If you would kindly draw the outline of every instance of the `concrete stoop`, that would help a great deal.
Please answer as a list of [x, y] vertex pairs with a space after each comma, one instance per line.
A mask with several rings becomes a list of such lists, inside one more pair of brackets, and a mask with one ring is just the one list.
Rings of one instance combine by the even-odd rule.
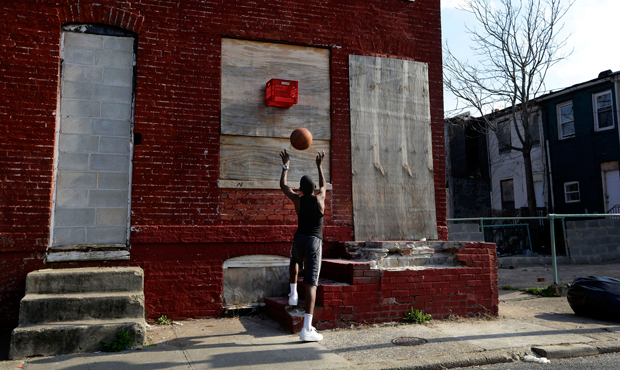
[[99, 351], [103, 349], [102, 340], [112, 342], [119, 331], [129, 331], [134, 339], [133, 346], [143, 346], [146, 338], [146, 328], [143, 286], [144, 276], [142, 269], [135, 267], [113, 267], [105, 268], [50, 269], [35, 271], [28, 274], [26, 280], [26, 294], [20, 304], [19, 326], [12, 331], [9, 358], [14, 359], [22, 359], [28, 357]]

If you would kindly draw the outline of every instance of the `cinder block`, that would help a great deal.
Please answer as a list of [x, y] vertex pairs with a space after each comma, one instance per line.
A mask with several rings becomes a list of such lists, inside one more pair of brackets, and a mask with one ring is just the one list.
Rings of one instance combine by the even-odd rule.
[[97, 152], [99, 148], [99, 138], [95, 136], [89, 135], [61, 134], [59, 142], [59, 148], [60, 152], [83, 153], [88, 153]]
[[65, 48], [69, 48], [73, 47], [76, 48], [99, 49], [103, 49], [103, 36], [98, 35], [86, 34], [70, 32], [64, 32], [64, 44]]
[[601, 254], [601, 256], [602, 262], [606, 262], [613, 261], [617, 259], [617, 254], [615, 253], [603, 253], [605, 254]]
[[590, 239], [595, 237], [595, 229], [583, 229], [585, 230], [581, 230], [581, 237], [585, 239]]
[[89, 227], [87, 230], [87, 235], [86, 239], [88, 244], [121, 244], [126, 243], [127, 239], [127, 227]]
[[589, 228], [599, 228], [601, 227], [600, 220], [586, 220], [586, 227]]
[[465, 228], [465, 231], [469, 233], [480, 233], [480, 229], [479, 224], [475, 223], [466, 223], [464, 224], [463, 224]]
[[127, 226], [127, 208], [101, 208], [96, 210], [96, 226]]
[[132, 80], [133, 70], [129, 68], [124, 69], [112, 68], [103, 68], [103, 85], [126, 86], [132, 86], [133, 81]]
[[91, 157], [90, 170], [113, 171], [121, 171], [128, 172], [129, 164], [129, 155], [102, 154], [92, 154]]
[[88, 207], [88, 190], [76, 189], [58, 189], [56, 193], [56, 206], [63, 208], [84, 208]]
[[449, 233], [456, 233], [463, 232], [465, 231], [465, 227], [463, 223], [449, 223], [448, 226]]
[[108, 173], [104, 172], [99, 173], [98, 186], [99, 189], [127, 189], [129, 182], [127, 173], [120, 173], [110, 172]]
[[93, 189], [97, 187], [97, 173], [79, 172], [59, 171], [58, 175], [57, 184], [57, 189]]
[[73, 100], [63, 99], [61, 104], [62, 108], [61, 108], [63, 116], [84, 117], [100, 117], [101, 113], [101, 106], [100, 102], [96, 101], [84, 100]]
[[88, 65], [93, 65], [94, 59], [94, 50], [90, 49], [68, 48], [66, 46], [63, 54], [63, 58], [65, 62], [65, 65], [71, 64]]
[[94, 87], [95, 85], [91, 83], [82, 83], [70, 81], [64, 81], [62, 95], [63, 99], [92, 99], [95, 89]]
[[93, 119], [85, 117], [61, 117], [60, 132], [63, 134], [92, 134], [92, 125]]
[[596, 238], [600, 238], [603, 237], [608, 236], [608, 229], [605, 227], [599, 227], [594, 229], [595, 235]]
[[116, 102], [120, 103], [131, 104], [132, 98], [132, 91], [131, 87], [127, 86], [120, 86], [98, 85], [94, 85], [93, 99], [96, 100], [108, 102]]
[[570, 239], [577, 239], [579, 234], [577, 230], [573, 229], [568, 229], [566, 230], [567, 234], [567, 238]]
[[571, 260], [573, 264], [588, 264], [590, 263], [590, 259], [589, 256], [575, 256], [571, 255]]
[[130, 137], [130, 120], [116, 120], [102, 119], [96, 118], [92, 120], [92, 130], [93, 134], [100, 135], [105, 135], [123, 137]]
[[66, 209], [57, 207], [55, 212], [55, 216], [54, 222], [55, 226], [93, 226], [95, 223], [95, 209], [80, 209], [76, 208]]
[[129, 153], [129, 138], [105, 137], [100, 137], [99, 153], [109, 153], [124, 154]]
[[600, 255], [608, 253], [607, 247], [606, 245], [602, 245], [598, 244], [600, 245], [596, 245], [592, 248], [594, 256], [595, 255]]
[[130, 52], [133, 53], [134, 47], [134, 38], [128, 37], [106, 37], [104, 41], [104, 47], [103, 45], [104, 50], [110, 50]]
[[133, 53], [131, 52], [118, 51], [108, 50], [96, 50], [95, 53], [95, 66], [124, 69], [122, 68], [133, 68]]
[[128, 201], [128, 194], [127, 190], [91, 190], [89, 197], [89, 207], [99, 207], [112, 208], [123, 207], [127, 205]]
[[63, 72], [63, 81], [71, 81], [83, 83], [95, 83], [99, 84], [103, 82], [105, 83], [105, 71], [101, 67], [91, 66], [85, 66], [72, 64], [67, 66], [66, 67]]
[[105, 102], [101, 104], [101, 118], [119, 120], [127, 120], [131, 119], [131, 105], [127, 103], [109, 103]]
[[86, 240], [86, 231], [85, 227], [54, 227], [53, 245], [78, 245], [85, 244]]
[[88, 163], [89, 155], [87, 154], [63, 153], [59, 153], [59, 159], [58, 168], [62, 170], [88, 170]]
[[585, 229], [586, 227], [586, 221], [567, 221], [566, 224], [567, 229]]
[[568, 243], [571, 248], [583, 248], [587, 247], [587, 243], [585, 239], [579, 238], [568, 238]]

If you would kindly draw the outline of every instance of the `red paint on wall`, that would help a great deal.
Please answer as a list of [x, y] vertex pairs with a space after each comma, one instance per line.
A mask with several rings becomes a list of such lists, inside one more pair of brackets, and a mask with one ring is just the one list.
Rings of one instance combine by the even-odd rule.
[[[55, 136], [59, 84], [61, 24], [71, 23], [102, 23], [135, 31], [138, 40], [134, 131], [142, 134], [142, 144], [134, 148], [132, 195], [132, 263], [143, 267], [147, 273], [146, 287], [151, 317], [153, 312], [174, 311], [185, 317], [211, 315], [221, 311], [221, 266], [226, 250], [244, 251], [257, 248], [265, 253], [287, 255], [286, 238], [294, 226], [293, 211], [279, 191], [218, 189], [221, 38], [226, 37], [329, 48], [331, 83], [331, 172], [333, 191], [329, 192], [325, 224], [327, 240], [351, 240], [353, 223], [351, 185], [348, 64], [349, 54], [387, 56], [428, 63], [437, 222], [440, 239], [447, 239], [444, 186], [445, 179], [440, 12], [440, 0], [400, 1], [351, 0], [332, 2], [314, 0], [233, 2], [212, 1], [190, 2], [150, 0], [82, 0], [78, 7], [73, 0], [38, 0], [34, 2], [4, 2], [0, 7], [0, 33], [0, 88], [3, 98], [0, 102], [0, 260], [22, 280], [27, 272], [45, 266], [42, 262], [24, 264], [14, 253], [23, 253], [23, 261], [45, 252], [48, 244], [52, 193]], [[0, 313], [0, 327], [15, 327], [19, 300], [23, 295], [23, 283], [0, 285], [4, 308]], [[158, 274], [168, 276], [177, 289], [172, 302], [170, 292], [156, 284]], [[187, 257], [174, 263], [164, 258], [185, 253]], [[195, 289], [205, 293], [196, 302], [191, 301]], [[207, 283], [199, 288], [198, 281], [208, 276]]]

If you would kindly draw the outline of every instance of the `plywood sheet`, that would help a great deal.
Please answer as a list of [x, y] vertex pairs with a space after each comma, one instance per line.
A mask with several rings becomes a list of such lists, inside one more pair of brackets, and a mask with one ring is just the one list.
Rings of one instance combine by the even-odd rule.
[[[294, 129], [301, 127], [309, 129], [316, 140], [329, 140], [331, 135], [330, 124], [330, 95], [329, 50], [318, 48], [250, 41], [231, 39], [222, 39], [221, 118], [221, 134], [233, 135], [287, 138]], [[291, 108], [265, 107], [265, 85], [273, 78], [299, 81], [299, 103]]]
[[437, 239], [435, 204], [427, 64], [402, 60], [351, 55], [349, 60], [351, 125], [353, 205], [355, 234], [356, 240], [416, 240], [422, 238]]
[[325, 157], [322, 165], [326, 181], [330, 183], [330, 154], [329, 141], [315, 140], [309, 150], [301, 151], [293, 149], [288, 139], [220, 135], [220, 180], [259, 181], [280, 181], [282, 162], [278, 152], [286, 148], [291, 158], [290, 169], [288, 175], [288, 182], [291, 187], [297, 188], [301, 177], [305, 175], [311, 175], [318, 187], [318, 172], [316, 166], [316, 159], [317, 151], [325, 151]]

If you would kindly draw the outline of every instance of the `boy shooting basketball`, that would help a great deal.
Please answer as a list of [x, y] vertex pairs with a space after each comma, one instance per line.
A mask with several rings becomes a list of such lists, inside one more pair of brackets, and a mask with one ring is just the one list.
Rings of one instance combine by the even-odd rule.
[[299, 267], [303, 265], [305, 258], [305, 273], [304, 282], [306, 286], [304, 325], [299, 338], [303, 341], [320, 341], [324, 337], [311, 325], [321, 264], [322, 248], [322, 233], [326, 191], [325, 180], [321, 164], [325, 155], [324, 151], [318, 153], [316, 160], [319, 176], [319, 193], [315, 195], [314, 191], [316, 186], [311, 178], [307, 175], [302, 177], [300, 183], [301, 196], [293, 191], [287, 184], [287, 175], [290, 159], [288, 154], [285, 150], [280, 153], [283, 163], [280, 186], [285, 195], [293, 202], [298, 219], [298, 227], [294, 237], [293, 245], [291, 251], [291, 259], [289, 268], [291, 292], [289, 296], [289, 305], [297, 305], [298, 297], [296, 289]]

